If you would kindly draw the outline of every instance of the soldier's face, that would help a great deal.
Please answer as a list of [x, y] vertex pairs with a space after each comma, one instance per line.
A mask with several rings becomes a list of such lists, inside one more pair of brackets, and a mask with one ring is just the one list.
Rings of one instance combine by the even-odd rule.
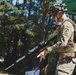
[[53, 19], [57, 22], [57, 15], [56, 15], [52, 17], [54, 18]]
[[63, 13], [59, 12], [54, 16], [53, 15], [53, 19], [57, 22], [60, 22], [61, 17], [62, 19], [62, 14]]

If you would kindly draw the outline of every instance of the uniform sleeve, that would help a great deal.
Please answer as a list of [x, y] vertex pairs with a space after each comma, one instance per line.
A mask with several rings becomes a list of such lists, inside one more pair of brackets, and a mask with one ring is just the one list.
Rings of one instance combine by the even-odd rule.
[[73, 31], [74, 31], [72, 24], [68, 22], [69, 23], [64, 23], [64, 24], [61, 31], [62, 32], [60, 36], [60, 40], [55, 44], [52, 46], [47, 48], [49, 52], [54, 51], [60, 52], [61, 51], [62, 53], [63, 48], [67, 45], [68, 41], [69, 40], [71, 36]]

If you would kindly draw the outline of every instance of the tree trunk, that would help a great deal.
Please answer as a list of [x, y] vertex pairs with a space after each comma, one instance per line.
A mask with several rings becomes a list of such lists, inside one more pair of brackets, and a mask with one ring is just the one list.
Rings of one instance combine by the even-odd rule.
[[44, 0], [43, 5], [43, 15], [42, 20], [42, 24], [41, 28], [43, 31], [40, 36], [40, 41], [45, 41], [45, 33], [46, 21], [47, 17], [48, 7], [49, 3], [48, 5], [49, 1], [48, 0]]
[[2, 15], [4, 15], [5, 12], [6, 0], [4, 0], [4, 3]]

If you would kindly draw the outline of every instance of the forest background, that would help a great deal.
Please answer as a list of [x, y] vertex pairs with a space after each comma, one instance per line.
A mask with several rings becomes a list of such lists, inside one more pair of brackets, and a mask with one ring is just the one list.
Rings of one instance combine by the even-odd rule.
[[[48, 13], [49, 12], [49, 8], [52, 3], [53, 2], [56, 0], [0, 0], [0, 58], [4, 58], [4, 62], [0, 64], [3, 67], [0, 67], [0, 71], [1, 70], [7, 67], [13, 63], [22, 56], [30, 50], [40, 43], [40, 42], [47, 41], [51, 38], [52, 38], [52, 34], [56, 28], [56, 23]], [[31, 70], [37, 66], [38, 62], [38, 61], [37, 57], [36, 57], [38, 53], [33, 54], [30, 58], [23, 60], [14, 67], [15, 68], [10, 69], [10, 72], [20, 75], [24, 74], [25, 71], [30, 70]], [[62, 2], [61, 0], [58, 1]]]

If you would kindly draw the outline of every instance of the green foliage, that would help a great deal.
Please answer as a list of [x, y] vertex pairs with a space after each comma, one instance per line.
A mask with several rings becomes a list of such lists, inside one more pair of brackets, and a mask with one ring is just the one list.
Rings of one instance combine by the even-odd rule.
[[[30, 50], [37, 45], [43, 40], [52, 38], [54, 36], [51, 33], [52, 33], [51, 27], [51, 23], [47, 22], [49, 23], [46, 24], [48, 16], [50, 16], [44, 13], [43, 12], [43, 7], [45, 7], [41, 4], [45, 1], [43, 0], [39, 1], [39, 3], [32, 2], [32, 0], [27, 0], [26, 3], [24, 3], [21, 5], [19, 4], [13, 5], [10, 3], [6, 1], [5, 6], [0, 5], [0, 52], [2, 53], [5, 58], [5, 67], [6, 67], [10, 65], [14, 62], [20, 57], [25, 54], [28, 50]], [[30, 70], [38, 64], [37, 59], [36, 60], [37, 53], [33, 55], [32, 56], [31, 55], [32, 59], [32, 61], [30, 57], [28, 60], [24, 60], [18, 64], [18, 69], [16, 70], [15, 68], [15, 71], [19, 71], [19, 74], [18, 75], [24, 71], [26, 70]], [[32, 14], [31, 10], [35, 12]], [[31, 62], [31, 64], [27, 64], [29, 63], [30, 60]], [[29, 1], [29, 5], [27, 2], [27, 1]], [[42, 37], [45, 35], [45, 38]], [[34, 62], [35, 64], [32, 63]], [[22, 64], [21, 66], [19, 65]], [[51, 0], [47, 0], [49, 1]], [[4, 11], [4, 15], [3, 13]], [[50, 33], [51, 35], [50, 37]], [[25, 67], [26, 66], [28, 67]]]
[[34, 33], [29, 30], [26, 30], [26, 34], [28, 34], [34, 37]]
[[2, 12], [0, 12], [0, 16], [2, 16]]
[[3, 5], [0, 5], [0, 10], [3, 9]]
[[22, 13], [27, 11], [25, 10], [20, 10], [15, 6], [12, 5], [6, 1], [6, 3], [5, 3], [7, 7], [8, 8], [9, 8], [15, 11], [16, 12], [22, 12]]
[[51, 34], [48, 35], [48, 39], [50, 39], [54, 37], [56, 34], [57, 36], [57, 32], [55, 31], [49, 32]]

